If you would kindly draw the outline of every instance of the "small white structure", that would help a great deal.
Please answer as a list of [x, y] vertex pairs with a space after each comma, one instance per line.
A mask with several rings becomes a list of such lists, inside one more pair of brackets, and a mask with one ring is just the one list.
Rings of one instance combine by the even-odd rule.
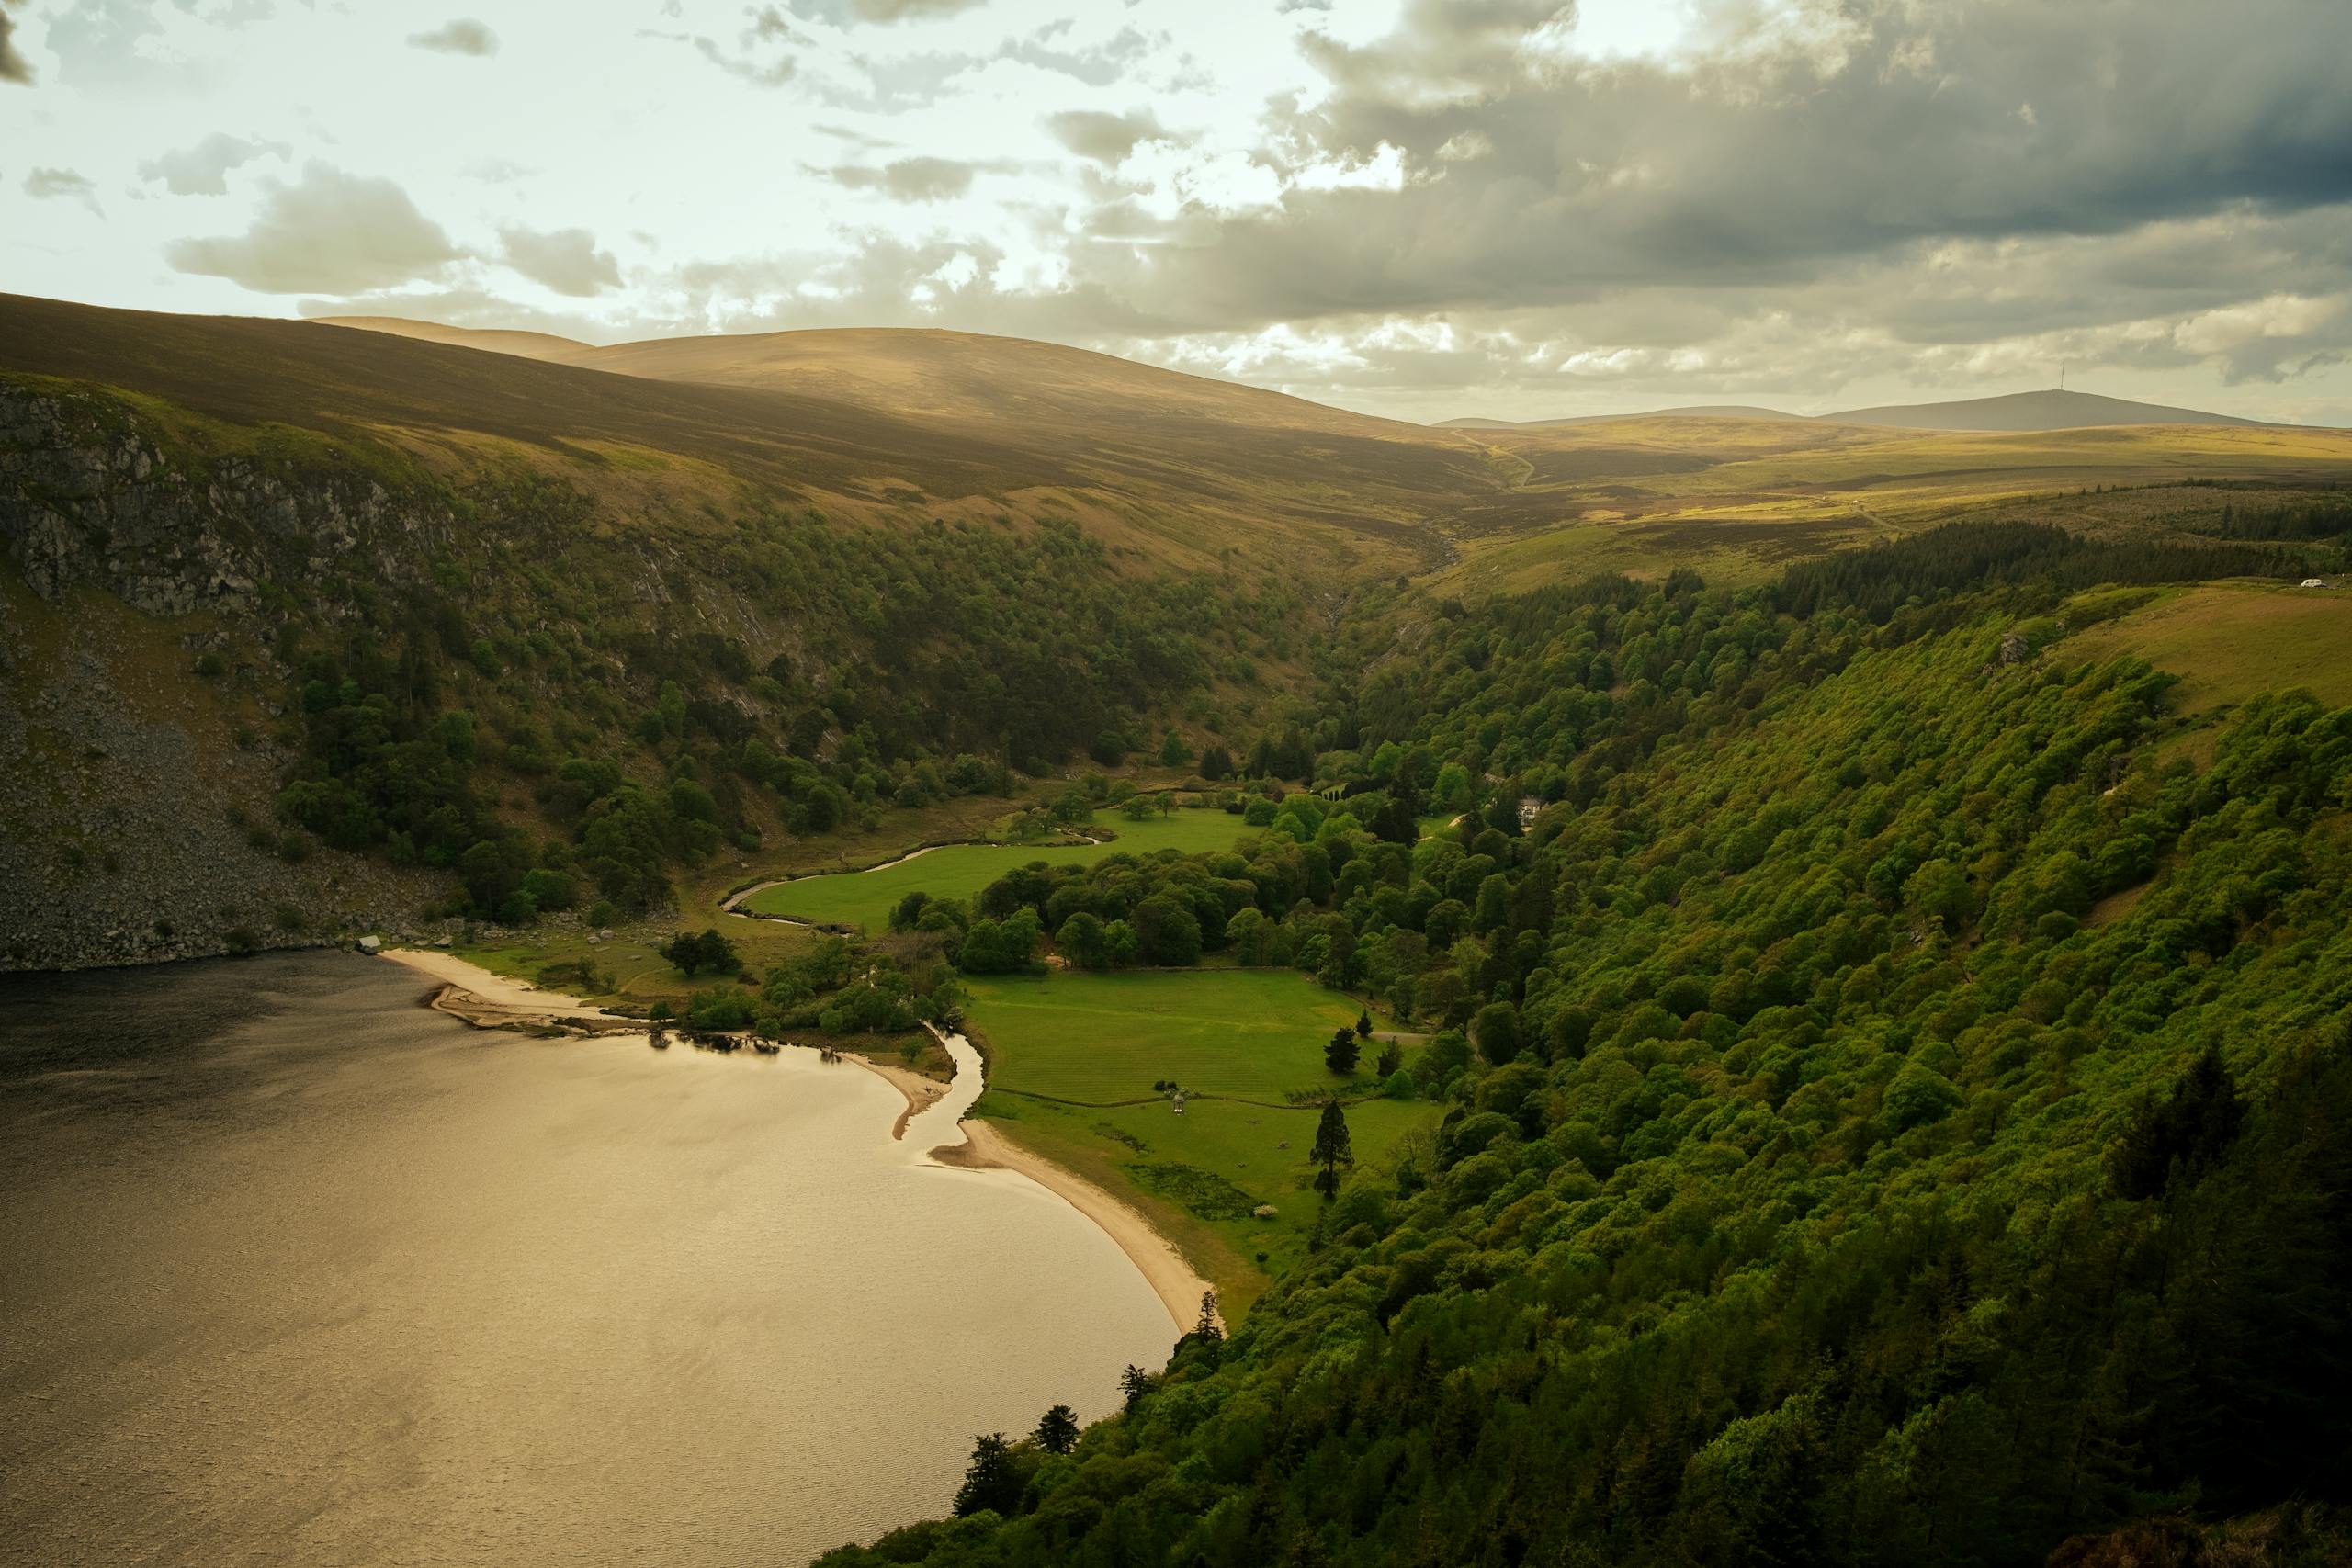
[[375, 955], [379, 953], [382, 945], [379, 937], [373, 935], [360, 937], [356, 944], [359, 952], [364, 954]]
[[1521, 796], [1517, 803], [1517, 813], [1521, 833], [1531, 830], [1544, 804], [1538, 796]]
[[2315, 576], [2302, 581], [2300, 586], [2305, 589], [2324, 589], [2326, 585], [2324, 580]]

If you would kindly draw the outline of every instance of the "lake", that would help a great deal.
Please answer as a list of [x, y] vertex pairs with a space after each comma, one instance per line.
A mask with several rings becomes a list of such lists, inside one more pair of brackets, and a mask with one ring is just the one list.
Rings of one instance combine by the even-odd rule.
[[1023, 1432], [1057, 1401], [1091, 1420], [1114, 1407], [1125, 1365], [1159, 1366], [1176, 1336], [1166, 1309], [1113, 1241], [1059, 1198], [1012, 1173], [933, 1167], [919, 1151], [946, 1135], [890, 1141], [899, 1092], [854, 1064], [649, 1048], [637, 1037], [540, 1042], [469, 1027], [418, 1005], [433, 984], [382, 960], [313, 953], [0, 983], [0, 1562], [38, 1563], [789, 1563], [947, 1508], [976, 1432]]

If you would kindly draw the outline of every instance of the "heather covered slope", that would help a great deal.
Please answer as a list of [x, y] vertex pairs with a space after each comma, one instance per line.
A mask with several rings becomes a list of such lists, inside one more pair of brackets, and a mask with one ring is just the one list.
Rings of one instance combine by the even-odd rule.
[[1072, 383], [1054, 419], [1022, 416], [1023, 367], [993, 363], [967, 384], [965, 415], [873, 395], [873, 383], [820, 375], [731, 383], [617, 373], [350, 327], [251, 319], [164, 316], [0, 296], [0, 371], [113, 387], [227, 425], [322, 431], [449, 468], [516, 455], [594, 489], [681, 495], [684, 510], [747, 487], [874, 522], [1073, 513], [1159, 563], [1198, 567], [1225, 550], [1250, 552], [1315, 576], [1356, 570], [1419, 570], [1443, 553], [1431, 524], [1495, 482], [1484, 453], [1419, 430], [1074, 351], [985, 338], [1106, 367], [1129, 389], [1117, 398]]

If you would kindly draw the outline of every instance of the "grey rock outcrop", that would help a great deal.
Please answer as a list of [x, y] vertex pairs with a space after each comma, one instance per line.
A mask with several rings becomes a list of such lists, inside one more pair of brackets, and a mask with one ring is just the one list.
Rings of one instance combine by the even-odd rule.
[[[351, 613], [348, 583], [379, 586], [413, 577], [448, 513], [429, 492], [397, 496], [349, 461], [295, 471], [244, 457], [192, 462], [111, 400], [0, 382], [0, 547], [29, 592], [0, 586], [0, 971], [85, 968], [347, 940], [362, 931], [418, 930], [418, 911], [447, 895], [435, 877], [334, 852], [281, 829], [273, 804], [292, 758], [269, 733], [290, 675], [272, 656], [271, 588], [300, 597], [306, 619], [331, 621]], [[224, 649], [224, 680], [208, 684], [190, 673], [199, 655]]]

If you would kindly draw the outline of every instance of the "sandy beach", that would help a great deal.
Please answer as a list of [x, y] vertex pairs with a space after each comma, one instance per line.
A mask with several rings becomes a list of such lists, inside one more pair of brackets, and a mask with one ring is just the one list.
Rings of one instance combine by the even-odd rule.
[[446, 952], [387, 947], [379, 956], [444, 983], [444, 991], [433, 1001], [434, 1008], [477, 1024], [592, 1021], [625, 1028], [643, 1028], [638, 1021], [618, 1019], [571, 996], [549, 991], [493, 973]]
[[1044, 1157], [1017, 1145], [985, 1121], [967, 1120], [960, 1124], [967, 1141], [933, 1150], [930, 1157], [942, 1164], [972, 1169], [1005, 1169], [1017, 1172], [1064, 1199], [1101, 1227], [1120, 1247], [1156, 1292], [1179, 1331], [1189, 1331], [1197, 1320], [1203, 1296], [1213, 1288], [1145, 1216], [1112, 1194]]
[[[1019, 1173], [1069, 1202], [1114, 1240], [1149, 1282], [1179, 1330], [1189, 1330], [1196, 1320], [1202, 1295], [1212, 1288], [1144, 1215], [1110, 1193], [1057, 1165], [1015, 1145], [985, 1122], [966, 1119], [958, 1124], [966, 1141], [929, 1150], [929, 1157], [941, 1165], [971, 1169], [1002, 1169]], [[585, 1021], [642, 1029], [637, 1021], [617, 1019], [574, 998], [499, 976], [445, 952], [388, 948], [380, 955], [445, 985], [434, 1006], [476, 1024]], [[843, 1054], [897, 1088], [908, 1102], [892, 1127], [892, 1139], [902, 1139], [911, 1120], [947, 1094], [947, 1085], [898, 1065], [878, 1062], [854, 1051]]]
[[900, 1066], [880, 1062], [860, 1052], [847, 1051], [843, 1055], [879, 1076], [899, 1089], [908, 1101], [893, 1125], [891, 1136], [894, 1141], [903, 1138], [907, 1127], [911, 1119], [939, 1100], [947, 1091], [947, 1086], [940, 1081]]

